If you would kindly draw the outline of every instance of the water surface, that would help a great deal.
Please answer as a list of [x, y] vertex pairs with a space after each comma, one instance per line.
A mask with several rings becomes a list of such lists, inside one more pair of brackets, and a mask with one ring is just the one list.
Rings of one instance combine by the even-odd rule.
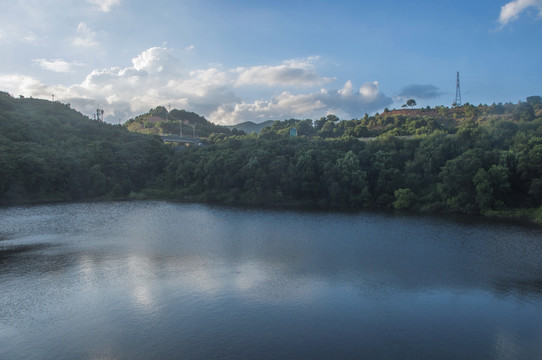
[[161, 202], [120, 202], [0, 208], [0, 359], [394, 359], [542, 359], [542, 239], [540, 229], [509, 224], [440, 218], [369, 213], [327, 213], [233, 208]]

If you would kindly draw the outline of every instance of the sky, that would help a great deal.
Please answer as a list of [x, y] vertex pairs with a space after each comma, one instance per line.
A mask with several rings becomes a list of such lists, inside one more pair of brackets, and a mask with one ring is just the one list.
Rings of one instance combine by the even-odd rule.
[[218, 124], [235, 124], [248, 121], [318, 118], [332, 113], [343, 119], [359, 118], [364, 115], [400, 107], [412, 97], [420, 107], [453, 104], [456, 93], [456, 73], [460, 73], [462, 103], [484, 104], [525, 101], [526, 96], [542, 95], [542, 0], [371, 1], [359, 0], [278, 0], [272, 1], [246, 0], [0, 0], [0, 90], [12, 94], [61, 101], [91, 117], [98, 108], [103, 108], [106, 122], [121, 123], [158, 106], [195, 112]]

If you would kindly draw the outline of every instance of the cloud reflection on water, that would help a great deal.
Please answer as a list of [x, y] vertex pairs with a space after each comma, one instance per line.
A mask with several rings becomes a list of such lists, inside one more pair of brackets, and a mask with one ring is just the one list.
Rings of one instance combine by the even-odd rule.
[[[471, 356], [485, 356], [489, 345], [493, 357], [506, 359], [530, 344], [533, 354], [542, 334], [529, 329], [539, 326], [542, 280], [542, 251], [539, 247], [539, 230], [490, 222], [468, 223], [429, 217], [404, 217], [372, 213], [351, 214], [255, 210], [153, 202], [74, 204], [9, 209], [0, 226], [0, 233], [10, 233], [10, 239], [0, 243], [0, 280], [4, 289], [0, 302], [0, 341], [12, 344], [8, 349], [17, 349], [17, 338], [43, 351], [45, 339], [62, 338], [72, 356], [81, 358], [80, 347], [112, 358], [121, 343], [123, 358], [152, 356], [154, 348], [166, 348], [165, 354], [200, 354], [199, 358], [217, 356], [224, 348], [248, 351], [247, 358], [262, 354], [255, 352], [262, 332], [276, 344], [289, 344], [291, 350], [316, 343], [342, 344], [341, 349], [371, 349], [369, 355], [415, 354], [421, 347], [428, 356], [461, 343]], [[29, 230], [20, 224], [27, 214], [34, 216]], [[25, 329], [42, 329], [24, 336]], [[15, 352], [21, 357], [27, 357], [25, 351], [20, 349]]]

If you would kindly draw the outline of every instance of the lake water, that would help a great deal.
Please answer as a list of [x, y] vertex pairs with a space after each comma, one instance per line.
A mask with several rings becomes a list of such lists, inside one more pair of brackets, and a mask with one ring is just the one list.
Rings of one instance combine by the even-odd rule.
[[542, 231], [538, 228], [463, 218], [405, 216], [377, 213], [334, 213], [234, 208], [162, 202], [115, 202], [0, 208], [0, 359], [395, 359], [542, 359]]

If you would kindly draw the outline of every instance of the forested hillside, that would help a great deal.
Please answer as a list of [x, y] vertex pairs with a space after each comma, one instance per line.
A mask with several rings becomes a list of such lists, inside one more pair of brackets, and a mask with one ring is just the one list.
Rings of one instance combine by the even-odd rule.
[[210, 139], [215, 145], [203, 148], [192, 148], [177, 154], [166, 170], [160, 188], [171, 196], [182, 199], [248, 203], [290, 203], [317, 204], [325, 206], [376, 207], [492, 214], [501, 213], [533, 213], [542, 203], [542, 101], [536, 96], [518, 104], [466, 105], [461, 107], [398, 111], [387, 111], [383, 114], [345, 121], [329, 115], [316, 121], [291, 119], [277, 122], [261, 131], [258, 135], [228, 137], [211, 135]]
[[8, 93], [0, 92], [0, 202], [95, 199], [103, 197], [120, 197], [129, 195], [132, 191], [139, 191], [151, 185], [169, 160], [169, 149], [163, 145], [160, 138], [130, 132], [121, 126], [115, 126], [91, 120], [64, 104], [37, 99], [13, 98]]
[[178, 135], [182, 132], [184, 136], [194, 136], [200, 138], [206, 138], [212, 133], [229, 135], [234, 134], [238, 135], [242, 133], [236, 130], [232, 131], [226, 127], [217, 125], [210, 122], [203, 117], [195, 113], [184, 110], [173, 109], [169, 112], [164, 106], [159, 106], [146, 113], [141, 115], [127, 121], [124, 125], [130, 131], [148, 134], [164, 135], [173, 134]]
[[158, 137], [128, 131], [159, 115], [153, 110], [138, 120], [129, 121], [124, 128], [91, 120], [64, 104], [36, 99], [15, 99], [5, 93], [0, 93], [0, 201], [4, 202], [112, 198], [123, 198], [141, 195], [179, 200], [253, 204], [305, 204], [356, 208], [371, 207], [481, 214], [527, 215], [542, 221], [542, 99], [538, 96], [528, 97], [526, 102], [448, 108], [444, 107], [385, 111], [381, 114], [343, 121], [332, 115], [314, 121], [293, 119], [275, 122], [258, 133], [247, 135], [209, 123], [199, 115], [179, 110], [168, 112], [166, 122], [158, 121], [152, 126], [166, 128], [169, 120], [191, 124], [198, 123], [209, 132], [205, 146], [179, 147], [175, 150]]

